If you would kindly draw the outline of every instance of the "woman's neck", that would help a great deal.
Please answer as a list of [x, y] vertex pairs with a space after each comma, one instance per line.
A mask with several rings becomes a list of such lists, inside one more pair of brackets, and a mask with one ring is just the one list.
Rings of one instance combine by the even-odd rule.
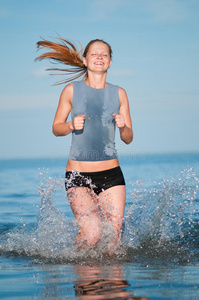
[[92, 73], [87, 75], [89, 76], [85, 79], [85, 83], [91, 87], [97, 89], [105, 88], [107, 86], [106, 79], [106, 73], [102, 74], [94, 74]]

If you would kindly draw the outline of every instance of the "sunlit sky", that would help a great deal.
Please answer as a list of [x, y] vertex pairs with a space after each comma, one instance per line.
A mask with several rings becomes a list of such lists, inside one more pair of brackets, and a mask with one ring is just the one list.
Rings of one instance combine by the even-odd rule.
[[61, 77], [51, 76], [45, 69], [51, 66], [49, 62], [34, 62], [34, 58], [43, 52], [37, 52], [36, 43], [42, 37], [48, 39], [59, 35], [76, 43], [80, 42], [84, 48], [91, 39], [100, 38], [111, 44], [113, 51], [113, 60], [111, 68], [108, 73], [107, 81], [120, 86], [126, 90], [129, 99], [134, 131], [134, 142], [128, 146], [120, 143], [117, 130], [116, 144], [120, 154], [155, 153], [199, 152], [199, 0], [72, 0], [36, 0], [32, 1], [20, 0], [7, 0], [0, 2], [1, 67], [0, 78], [0, 159], [43, 157], [52, 158], [67, 157], [70, 145], [71, 136], [55, 138], [51, 131], [52, 125], [60, 94], [64, 86], [52, 86]]

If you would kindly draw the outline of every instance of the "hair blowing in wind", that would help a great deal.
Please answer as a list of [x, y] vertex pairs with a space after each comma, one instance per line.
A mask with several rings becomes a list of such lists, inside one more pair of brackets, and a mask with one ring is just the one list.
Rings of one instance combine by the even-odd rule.
[[60, 38], [54, 38], [59, 41], [58, 42], [54, 42], [46, 40], [42, 38], [42, 40], [37, 42], [37, 48], [40, 49], [46, 49], [50, 52], [46, 52], [39, 56], [34, 60], [40, 60], [49, 59], [51, 63], [57, 64], [61, 64], [66, 65], [66, 68], [50, 68], [46, 70], [56, 71], [60, 71], [64, 73], [59, 73], [59, 75], [64, 75], [68, 76], [72, 74], [68, 79], [59, 81], [54, 85], [57, 85], [67, 83], [76, 79], [82, 76], [86, 76], [87, 72], [87, 68], [86, 67], [83, 63], [83, 50], [81, 44], [79, 49], [71, 42], [65, 39], [58, 37]]

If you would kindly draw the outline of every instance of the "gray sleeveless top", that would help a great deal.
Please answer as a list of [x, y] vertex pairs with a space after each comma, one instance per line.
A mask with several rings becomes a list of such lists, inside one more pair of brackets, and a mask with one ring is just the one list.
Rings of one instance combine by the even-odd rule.
[[89, 86], [83, 81], [75, 81], [73, 84], [73, 94], [71, 116], [73, 118], [81, 114], [85, 115], [84, 129], [80, 130], [74, 130], [72, 133], [72, 142], [68, 159], [80, 161], [97, 161], [110, 160], [118, 157], [115, 147], [115, 120], [112, 113], [119, 113], [120, 102], [119, 99], [119, 91], [118, 86], [114, 85], [108, 83], [106, 87], [101, 89], [95, 89]]

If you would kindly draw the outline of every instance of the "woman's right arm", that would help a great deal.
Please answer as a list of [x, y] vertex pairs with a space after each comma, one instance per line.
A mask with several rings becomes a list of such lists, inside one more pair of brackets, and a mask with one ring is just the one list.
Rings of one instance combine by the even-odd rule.
[[72, 121], [66, 122], [69, 114], [71, 110], [72, 106], [73, 90], [73, 86], [71, 82], [70, 84], [65, 87], [62, 92], [60, 98], [59, 103], [54, 120], [53, 125], [53, 134], [56, 136], [64, 136], [70, 133], [74, 130], [79, 130], [83, 128], [84, 124], [84, 115], [80, 115], [74, 118]]
[[72, 121], [66, 122], [69, 114], [71, 110], [72, 104], [73, 92], [73, 88], [72, 84], [68, 84], [63, 90], [61, 94], [57, 110], [55, 116], [52, 130], [54, 135], [57, 136], [64, 136], [68, 134], [74, 130], [73, 126]]

